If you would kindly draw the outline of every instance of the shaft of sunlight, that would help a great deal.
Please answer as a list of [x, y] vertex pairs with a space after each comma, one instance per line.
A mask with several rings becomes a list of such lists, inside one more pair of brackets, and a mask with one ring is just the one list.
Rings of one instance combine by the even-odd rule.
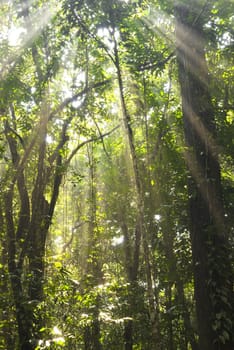
[[[183, 61], [186, 56], [186, 62], [189, 64], [188, 71], [192, 73], [203, 84], [207, 86], [208, 84], [208, 78], [206, 62], [204, 58], [204, 43], [202, 38], [196, 30], [185, 25], [177, 21], [174, 24], [172, 18], [160, 10], [153, 9], [151, 8], [148, 15], [143, 18], [143, 20], [148, 27], [158, 35], [168, 42], [167, 43], [177, 50], [177, 56], [179, 60]], [[201, 195], [207, 204], [210, 213], [218, 225], [223, 225], [223, 215], [222, 208], [219, 202], [217, 191], [203, 172], [193, 152], [189, 151], [184, 151], [184, 156], [185, 160], [194, 180], [197, 184]], [[195, 131], [208, 150], [212, 157], [217, 159], [220, 152], [220, 148], [215, 141], [213, 135], [206, 127], [201, 119], [193, 110], [189, 102], [185, 100], [185, 96], [183, 96], [184, 104], [183, 102], [184, 113], [188, 116], [189, 120]]]
[[174, 45], [174, 36], [172, 28], [173, 28], [173, 22], [171, 17], [163, 12], [161, 10], [150, 7], [150, 8], [147, 15], [143, 17], [142, 18], [143, 21], [149, 29], [156, 33], [161, 37], [166, 40], [169, 45], [172, 46]]
[[213, 157], [217, 159], [218, 155], [221, 151], [221, 147], [218, 146], [212, 134], [205, 126], [203, 122], [199, 116], [194, 112], [191, 106], [188, 101], [187, 102], [184, 96], [184, 104], [183, 102], [184, 107], [184, 113], [187, 115], [190, 122], [196, 132], [199, 136], [202, 141], [206, 146], [209, 151], [212, 155]]
[[[19, 25], [12, 23], [9, 29], [7, 34], [8, 38], [8, 42], [11, 47], [9, 55], [5, 58], [3, 62], [0, 62], [0, 78], [4, 79], [11, 69], [16, 63], [25, 48], [29, 46], [39, 36], [42, 31], [50, 22], [59, 10], [61, 5], [57, 2], [56, 4], [53, 0], [49, 1], [41, 7], [37, 9], [35, 13], [31, 14], [28, 16], [24, 17], [24, 21]], [[26, 9], [24, 7], [23, 11]]]
[[151, 8], [148, 15], [143, 18], [144, 23], [153, 31], [165, 40], [172, 49], [175, 48], [175, 42], [177, 42], [177, 47], [179, 59], [183, 60], [183, 55], [186, 54], [190, 59], [190, 65], [189, 70], [195, 75], [206, 85], [209, 83], [204, 79], [205, 75], [202, 73], [206, 71], [206, 66], [204, 66], [204, 62], [200, 60], [200, 50], [203, 45], [203, 41], [201, 37], [195, 31], [181, 23], [176, 22], [176, 34], [174, 28], [175, 26], [173, 22], [175, 21], [173, 18], [160, 10], [153, 9]]
[[185, 55], [188, 59], [189, 63], [188, 70], [201, 81], [204, 85], [208, 85], [207, 67], [205, 61], [201, 59], [201, 54], [204, 45], [203, 40], [199, 34], [190, 28], [181, 23], [177, 22], [176, 27], [176, 35], [177, 45], [178, 57], [180, 61], [183, 61]]
[[223, 228], [223, 210], [220, 204], [219, 197], [217, 191], [211, 183], [209, 178], [206, 178], [204, 173], [199, 165], [197, 160], [192, 152], [188, 151], [184, 151], [184, 158], [188, 168], [190, 171], [193, 178], [197, 185], [201, 195], [203, 199], [206, 203], [209, 209], [209, 214], [213, 217], [215, 222], [217, 226]]

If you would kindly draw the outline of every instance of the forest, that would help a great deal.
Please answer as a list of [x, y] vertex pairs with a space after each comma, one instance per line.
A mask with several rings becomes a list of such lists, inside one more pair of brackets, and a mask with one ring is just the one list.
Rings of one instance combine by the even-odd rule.
[[0, 312], [0, 350], [234, 350], [234, 297], [233, 293], [234, 271], [233, 249], [234, 239], [234, 24], [234, 2], [226, 0], [1, 0], [0, 5]]

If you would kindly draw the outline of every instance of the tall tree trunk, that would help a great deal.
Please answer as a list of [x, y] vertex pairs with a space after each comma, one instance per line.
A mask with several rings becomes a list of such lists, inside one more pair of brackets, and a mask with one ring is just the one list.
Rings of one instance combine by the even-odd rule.
[[[90, 187], [89, 201], [90, 205], [89, 210], [89, 217], [88, 240], [88, 253], [87, 274], [90, 278], [87, 278], [87, 290], [92, 289], [101, 283], [102, 273], [100, 267], [100, 255], [98, 251], [99, 230], [97, 220], [97, 187], [96, 180], [97, 182], [96, 169], [96, 161], [94, 156], [93, 143], [88, 147]], [[92, 309], [88, 309], [87, 312], [91, 314], [92, 320], [90, 325], [86, 326], [84, 337], [85, 342], [86, 346], [85, 349], [90, 350], [101, 350], [102, 346], [100, 340], [100, 324], [99, 317], [100, 301], [100, 297], [97, 293], [93, 301]], [[90, 339], [87, 339], [89, 335]]]
[[133, 324], [132, 320], [126, 320], [124, 326], [124, 336], [125, 342], [124, 341], [125, 348], [123, 349], [128, 350], [132, 350], [133, 348]]
[[233, 304], [231, 274], [228, 243], [224, 225], [220, 170], [217, 147], [215, 143], [215, 120], [211, 100], [209, 88], [208, 72], [204, 49], [204, 36], [202, 18], [202, 12], [198, 15], [194, 12], [193, 4], [181, 5], [175, 6], [176, 24], [177, 56], [178, 61], [179, 79], [181, 89], [185, 139], [187, 148], [185, 156], [190, 174], [188, 181], [190, 221], [194, 275], [194, 287], [199, 337], [199, 345], [201, 350], [226, 349], [230, 350], [234, 348], [232, 337], [231, 320], [233, 316], [233, 310], [231, 310]]
[[0, 319], [1, 328], [0, 331], [0, 346], [6, 350], [11, 350], [15, 348], [16, 341], [15, 340], [15, 327], [12, 327], [12, 323], [11, 320], [13, 315], [11, 308], [11, 303], [9, 303], [9, 299], [10, 295], [9, 290], [10, 285], [9, 274], [7, 270], [8, 262], [8, 254], [7, 239], [6, 235], [3, 234], [6, 228], [4, 214], [4, 209], [3, 198], [0, 197], [0, 258], [0, 272], [1, 276], [0, 285], [0, 309], [5, 311], [1, 312]]
[[[5, 133], [9, 146], [12, 158], [13, 167], [7, 190], [5, 190], [4, 203], [4, 209], [7, 238], [8, 267], [16, 312], [16, 319], [18, 327], [19, 345], [19, 350], [34, 350], [41, 336], [39, 331], [42, 325], [39, 315], [34, 316], [37, 305], [43, 300], [44, 261], [46, 238], [51, 222], [58, 195], [62, 177], [61, 167], [62, 157], [58, 154], [55, 158], [56, 164], [56, 170], [53, 179], [53, 185], [50, 203], [45, 199], [45, 190], [50, 180], [47, 175], [45, 162], [46, 156], [46, 130], [47, 119], [42, 118], [41, 128], [38, 133], [40, 136], [38, 144], [39, 150], [36, 179], [32, 193], [31, 202], [31, 209], [26, 179], [25, 181], [24, 166], [20, 163], [23, 159], [19, 156], [17, 141], [13, 134], [9, 121], [5, 121]], [[13, 198], [16, 192], [18, 192], [20, 202], [18, 206], [19, 210], [15, 209], [13, 205]], [[24, 281], [25, 268], [27, 269], [28, 287], [25, 286]]]
[[[170, 232], [173, 226], [169, 218], [164, 229], [164, 238], [163, 236], [165, 247], [165, 253], [168, 263], [168, 270], [170, 283], [168, 287], [168, 294], [171, 298], [171, 288], [174, 282], [175, 283], [177, 292], [178, 299], [178, 303], [182, 309], [182, 314], [184, 326], [184, 332], [185, 336], [184, 342], [187, 350], [187, 343], [189, 342], [191, 346], [192, 350], [198, 350], [198, 345], [196, 340], [194, 331], [192, 326], [188, 308], [185, 296], [184, 289], [183, 279], [178, 271], [177, 266], [177, 260], [175, 255], [173, 246], [174, 246], [173, 238]], [[169, 212], [167, 217], [172, 217]], [[171, 304], [170, 299], [168, 304]]]
[[[139, 261], [140, 247], [142, 235], [143, 221], [143, 207], [140, 194], [141, 192], [141, 185], [134, 142], [133, 141], [133, 133], [131, 125], [131, 120], [127, 110], [124, 94], [122, 75], [120, 66], [119, 55], [116, 40], [115, 42], [115, 62], [117, 73], [118, 84], [119, 86], [120, 100], [122, 111], [124, 126], [125, 128], [131, 155], [135, 184], [136, 188], [137, 204], [137, 214], [135, 226], [135, 237], [134, 241], [133, 252], [131, 255], [131, 263], [129, 260], [129, 256], [127, 256], [127, 249], [129, 248], [126, 229], [127, 227], [122, 227], [125, 239], [125, 257], [127, 265], [127, 271], [130, 287], [130, 294], [132, 294], [134, 290], [134, 286], [136, 282], [138, 277]], [[133, 320], [127, 320], [124, 325], [125, 350], [133, 350]], [[129, 305], [130, 313], [134, 308], [134, 304], [133, 300], [132, 295], [129, 295]], [[131, 317], [133, 315], [127, 315]]]
[[[134, 250], [132, 260], [132, 266], [130, 278], [130, 283], [133, 288], [138, 276], [139, 262], [140, 246], [142, 240], [146, 271], [147, 287], [149, 306], [149, 311], [152, 334], [152, 350], [160, 349], [161, 347], [160, 343], [159, 326], [158, 313], [154, 290], [153, 291], [152, 274], [152, 270], [148, 245], [149, 243], [147, 235], [147, 230], [144, 224], [144, 202], [143, 187], [134, 141], [134, 137], [131, 122], [131, 118], [128, 112], [127, 105], [125, 99], [123, 82], [118, 50], [116, 41], [114, 38], [115, 50], [115, 66], [116, 66], [121, 106], [122, 110], [123, 120], [131, 156], [133, 171], [135, 183], [136, 195], [137, 210], [135, 232]], [[125, 325], [125, 350], [132, 350], [133, 346], [133, 341], [128, 337], [132, 336], [132, 321], [128, 321]], [[132, 306], [134, 308], [134, 300]], [[127, 333], [128, 339], [126, 336]]]
[[173, 318], [169, 310], [171, 310], [172, 304], [172, 284], [173, 283], [169, 282], [166, 290], [167, 304], [168, 323], [168, 335], [167, 340], [168, 338], [167, 345], [168, 350], [174, 350], [174, 345], [173, 328], [173, 321], [172, 323]]
[[22, 269], [18, 268], [16, 261], [16, 249], [15, 230], [13, 218], [13, 210], [12, 206], [13, 200], [13, 189], [11, 188], [5, 195], [4, 201], [5, 203], [5, 212], [7, 236], [8, 254], [8, 267], [13, 295], [14, 302], [16, 311], [16, 318], [18, 327], [19, 341], [19, 350], [32, 350], [35, 348], [31, 342], [32, 338], [32, 314], [30, 305], [27, 310], [27, 303], [28, 301], [25, 297], [23, 293], [22, 280]]

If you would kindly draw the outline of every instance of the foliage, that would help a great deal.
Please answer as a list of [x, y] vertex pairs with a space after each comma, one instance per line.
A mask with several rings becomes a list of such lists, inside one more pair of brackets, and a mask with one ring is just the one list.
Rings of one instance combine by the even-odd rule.
[[[33, 349], [125, 350], [142, 349], [197, 349], [199, 327], [196, 312], [196, 286], [194, 282], [194, 243], [191, 239], [191, 219], [187, 205], [195, 194], [187, 192], [193, 176], [187, 163], [188, 148], [184, 136], [184, 111], [181, 101], [178, 49], [175, 39], [175, 14], [181, 9], [185, 10], [184, 24], [203, 30], [207, 66], [210, 72], [207, 84], [214, 114], [215, 133], [206, 137], [218, 154], [222, 181], [222, 191], [227, 240], [232, 244], [234, 228], [233, 217], [233, 126], [233, 31], [230, 1], [223, 0], [208, 2], [201, 0], [189, 4], [185, 1], [172, 1], [104, 0], [100, 1], [78, 0], [48, 1], [3, 1], [0, 6], [0, 186], [0, 295], [0, 349], [17, 350]], [[233, 323], [230, 314], [232, 297], [227, 287], [220, 288], [221, 275], [231, 284], [234, 273], [226, 268], [232, 260], [231, 249], [224, 244], [218, 245], [210, 229], [208, 236], [209, 277], [208, 281], [211, 303], [215, 317], [212, 322], [215, 342], [222, 348], [231, 338]]]

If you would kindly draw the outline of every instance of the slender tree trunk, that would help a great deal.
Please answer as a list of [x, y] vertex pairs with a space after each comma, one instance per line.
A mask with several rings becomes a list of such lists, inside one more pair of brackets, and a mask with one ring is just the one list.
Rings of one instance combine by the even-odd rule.
[[[38, 145], [39, 150], [38, 163], [35, 182], [30, 203], [27, 186], [24, 173], [24, 167], [19, 165], [22, 160], [19, 155], [17, 141], [13, 134], [9, 122], [5, 121], [5, 133], [9, 146], [11, 154], [13, 167], [7, 190], [5, 190], [4, 203], [5, 220], [7, 237], [8, 267], [16, 312], [16, 318], [18, 327], [19, 345], [19, 350], [30, 350], [35, 349], [41, 336], [39, 331], [42, 325], [40, 315], [34, 316], [37, 305], [43, 300], [44, 261], [46, 238], [51, 222], [59, 191], [59, 187], [62, 179], [61, 164], [61, 155], [55, 156], [56, 165], [56, 169], [53, 179], [53, 185], [50, 203], [45, 199], [45, 189], [49, 182], [49, 178], [47, 175], [45, 162], [46, 158], [46, 145], [45, 141], [46, 137], [47, 119], [42, 117], [41, 127], [38, 133], [40, 135]], [[20, 201], [18, 206], [19, 210], [13, 208], [13, 198], [17, 191]], [[25, 270], [25, 265], [27, 270], [28, 286], [23, 285]]]
[[[144, 198], [141, 178], [134, 141], [133, 131], [131, 124], [131, 119], [127, 107], [124, 94], [123, 82], [117, 45], [115, 40], [115, 64], [116, 66], [122, 112], [124, 125], [128, 141], [132, 163], [134, 176], [136, 192], [137, 212], [135, 234], [135, 242], [132, 262], [133, 262], [131, 273], [132, 274], [130, 282], [133, 286], [137, 279], [139, 264], [140, 245], [142, 240], [143, 246], [144, 258], [146, 266], [146, 273], [148, 294], [150, 319], [151, 323], [152, 337], [152, 350], [160, 349], [160, 342], [159, 327], [158, 312], [153, 288], [150, 255], [148, 245], [147, 231], [144, 224]], [[132, 336], [132, 321], [125, 324], [125, 335]], [[125, 350], [132, 350], [133, 342], [128, 338], [126, 338], [126, 346]], [[134, 302], [132, 306], [134, 307]]]
[[149, 305], [149, 313], [151, 325], [152, 335], [152, 342], [151, 349], [153, 350], [157, 350], [161, 349], [160, 339], [159, 326], [159, 319], [158, 314], [159, 316], [158, 307], [158, 301], [156, 298], [156, 293], [154, 292], [153, 281], [153, 276], [152, 272], [151, 259], [150, 260], [151, 253], [148, 245], [149, 243], [148, 237], [146, 237], [146, 228], [144, 234], [142, 241], [143, 239], [143, 245], [144, 257], [146, 268], [147, 289]]
[[[128, 269], [127, 272], [130, 285], [130, 295], [134, 289], [134, 285], [137, 280], [138, 275], [140, 247], [142, 235], [143, 221], [143, 208], [141, 199], [140, 195], [141, 191], [141, 184], [140, 180], [135, 148], [133, 140], [133, 133], [131, 125], [131, 121], [130, 117], [128, 113], [123, 90], [123, 84], [118, 51], [117, 47], [117, 43], [115, 41], [115, 61], [117, 72], [118, 83], [119, 87], [120, 99], [122, 110], [123, 119], [131, 155], [136, 189], [137, 201], [137, 214], [135, 226], [135, 237], [132, 256], [131, 260], [131, 264], [129, 264], [129, 256], [127, 256], [127, 248], [129, 248], [128, 240], [126, 240], [128, 233], [126, 236], [126, 227], [122, 228], [124, 233], [125, 239], [126, 257], [125, 257]], [[124, 325], [125, 350], [133, 350], [133, 320], [127, 320]], [[129, 307], [131, 311], [134, 307], [134, 303], [131, 294], [129, 297]]]
[[17, 268], [16, 259], [16, 249], [15, 234], [15, 230], [12, 212], [13, 212], [12, 206], [13, 200], [13, 189], [11, 188], [5, 195], [5, 207], [6, 219], [8, 251], [8, 267], [13, 295], [14, 302], [16, 311], [16, 318], [18, 327], [19, 341], [19, 350], [33, 350], [34, 348], [31, 342], [32, 338], [32, 315], [30, 306], [26, 309], [27, 300], [23, 294], [22, 279], [22, 269]]
[[124, 335], [125, 343], [124, 341], [125, 346], [124, 350], [132, 350], [133, 348], [133, 321], [131, 320], [127, 320], [124, 325]]
[[1, 347], [7, 350], [11, 350], [15, 348], [16, 341], [15, 336], [15, 332], [16, 330], [14, 326], [13, 328], [11, 320], [13, 315], [11, 309], [11, 302], [10, 305], [7, 301], [10, 296], [9, 289], [10, 285], [9, 274], [7, 270], [8, 262], [8, 256], [7, 237], [3, 234], [6, 228], [4, 215], [3, 214], [4, 210], [3, 207], [4, 207], [2, 198], [0, 198], [0, 248], [1, 246], [0, 267], [1, 278], [0, 285], [0, 308], [5, 311], [1, 313], [0, 318], [1, 329], [0, 330], [0, 347]]
[[191, 233], [194, 276], [194, 288], [198, 326], [200, 350], [233, 349], [233, 345], [231, 323], [233, 315], [232, 277], [229, 257], [230, 253], [224, 225], [220, 170], [217, 147], [215, 143], [215, 123], [209, 88], [208, 73], [204, 50], [204, 36], [202, 18], [202, 13], [198, 16], [193, 11], [192, 4], [175, 6], [175, 14], [177, 19], [176, 26], [177, 52], [180, 85], [181, 87], [184, 128], [187, 150], [185, 156], [190, 174], [188, 181], [189, 201], [189, 208], [191, 225], [190, 229]]
[[[99, 238], [99, 230], [97, 220], [97, 187], [96, 180], [97, 182], [96, 171], [96, 161], [94, 157], [93, 148], [93, 143], [88, 148], [89, 165], [90, 181], [90, 188], [89, 201], [90, 205], [89, 210], [88, 247], [88, 254], [87, 275], [89, 275], [89, 279], [87, 281], [87, 288], [94, 288], [101, 282], [102, 274], [99, 261], [100, 257], [98, 250], [97, 245]], [[85, 342], [86, 346], [85, 349], [90, 350], [101, 350], [102, 346], [100, 340], [100, 324], [99, 317], [100, 301], [100, 297], [98, 293], [93, 301], [92, 309], [86, 311], [91, 314], [92, 320], [89, 326], [86, 326], [84, 337]]]
[[198, 345], [195, 336], [194, 330], [191, 323], [189, 312], [186, 302], [185, 298], [184, 289], [183, 283], [181, 279], [178, 275], [178, 273], [177, 272], [176, 280], [176, 284], [178, 296], [178, 300], [183, 309], [182, 314], [183, 319], [184, 323], [185, 332], [185, 336], [186, 350], [187, 348], [187, 343], [189, 342], [191, 346], [192, 350], [198, 350]]
[[167, 302], [167, 311], [169, 311], [168, 314], [168, 350], [174, 350], [174, 344], [173, 329], [172, 316], [169, 310], [171, 309], [172, 305], [172, 284], [170, 281], [166, 290]]
[[91, 330], [90, 326], [86, 326], [84, 330], [84, 350], [91, 350], [92, 348], [92, 341]]
[[[178, 297], [178, 302], [182, 309], [182, 314], [184, 325], [184, 329], [186, 349], [187, 349], [187, 343], [189, 342], [191, 346], [192, 350], [198, 350], [198, 345], [195, 338], [195, 334], [192, 326], [188, 309], [184, 292], [184, 288], [183, 281], [177, 269], [177, 264], [176, 257], [174, 253], [173, 244], [173, 238], [170, 233], [170, 227], [172, 227], [170, 220], [168, 220], [164, 229], [164, 234], [165, 254], [168, 262], [169, 278], [171, 282], [176, 284], [177, 293]], [[169, 295], [171, 298], [171, 285], [169, 288]], [[170, 218], [170, 213], [169, 216]]]

